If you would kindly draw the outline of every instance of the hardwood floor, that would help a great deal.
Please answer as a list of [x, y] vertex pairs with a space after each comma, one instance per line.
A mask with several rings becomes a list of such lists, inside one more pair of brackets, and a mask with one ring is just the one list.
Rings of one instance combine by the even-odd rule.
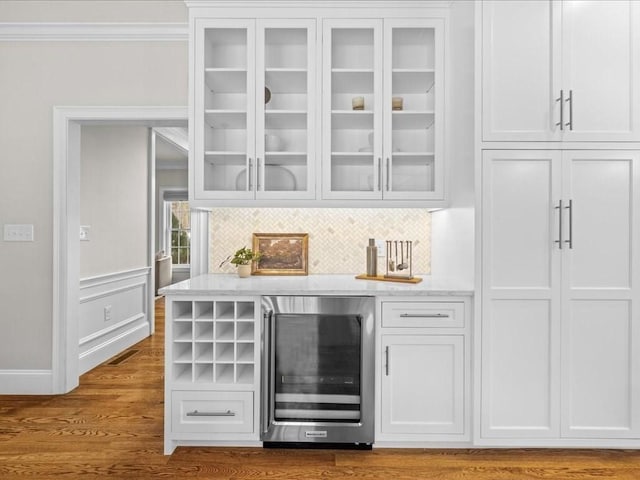
[[128, 349], [129, 358], [118, 356], [82, 376], [78, 389], [64, 396], [0, 396], [0, 479], [94, 479], [107, 477], [117, 479], [257, 479], [352, 479], [385, 480], [431, 479], [446, 480], [514, 480], [537, 479], [554, 480], [611, 479], [640, 480], [640, 451], [604, 450], [467, 450], [376, 449], [371, 451], [317, 450], [286, 450], [251, 448], [179, 448], [170, 456], [163, 456], [163, 342], [164, 309], [161, 299], [156, 305], [157, 334]]

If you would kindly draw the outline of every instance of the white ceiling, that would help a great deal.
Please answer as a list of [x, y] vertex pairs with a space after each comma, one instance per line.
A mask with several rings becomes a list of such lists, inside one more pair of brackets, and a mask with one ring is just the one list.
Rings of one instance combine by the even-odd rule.
[[187, 169], [188, 147], [188, 132], [186, 128], [176, 127], [168, 127], [166, 128], [155, 128], [156, 136], [156, 169], [160, 170], [177, 169]]

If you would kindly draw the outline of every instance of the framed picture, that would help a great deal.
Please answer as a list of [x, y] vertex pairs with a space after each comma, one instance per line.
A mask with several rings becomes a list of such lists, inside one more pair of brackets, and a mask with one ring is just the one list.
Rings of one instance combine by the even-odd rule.
[[252, 273], [256, 275], [308, 275], [308, 234], [304, 233], [253, 233], [253, 250], [261, 255], [260, 259], [254, 263], [254, 269]]

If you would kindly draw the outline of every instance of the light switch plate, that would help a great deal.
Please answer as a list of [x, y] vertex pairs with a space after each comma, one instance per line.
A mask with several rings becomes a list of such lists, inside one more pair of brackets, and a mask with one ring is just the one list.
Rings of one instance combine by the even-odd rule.
[[4, 241], [17, 242], [34, 242], [34, 224], [4, 224]]
[[381, 240], [377, 239], [376, 242], [377, 252], [377, 256], [380, 257], [385, 257], [386, 255], [386, 244], [384, 240]]

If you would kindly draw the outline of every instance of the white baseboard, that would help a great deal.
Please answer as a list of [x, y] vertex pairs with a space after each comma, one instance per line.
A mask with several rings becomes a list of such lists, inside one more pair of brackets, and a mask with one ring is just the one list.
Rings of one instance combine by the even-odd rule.
[[51, 370], [0, 370], [0, 394], [25, 395], [47, 395], [53, 392], [52, 382], [53, 375]]
[[94, 368], [105, 361], [149, 336], [149, 327], [146, 322], [145, 324], [137, 324], [114, 337], [109, 337], [101, 343], [94, 346], [90, 349], [81, 353], [79, 357], [79, 372], [84, 373]]

